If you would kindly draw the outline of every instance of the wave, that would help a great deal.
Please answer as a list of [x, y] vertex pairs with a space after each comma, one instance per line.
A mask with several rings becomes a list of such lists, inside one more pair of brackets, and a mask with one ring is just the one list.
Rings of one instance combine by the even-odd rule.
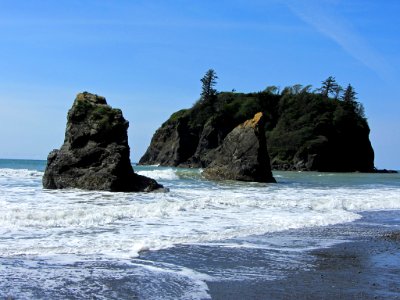
[[44, 172], [39, 171], [35, 170], [23, 169], [0, 168], [0, 178], [20, 179], [27, 179], [38, 178], [43, 176]]
[[[0, 234], [11, 239], [0, 246], [0, 255], [30, 254], [34, 255], [63, 253], [98, 254], [115, 257], [137, 257], [141, 251], [163, 249], [179, 244], [203, 243], [285, 230], [328, 225], [353, 221], [360, 218], [358, 211], [388, 209], [400, 209], [399, 189], [372, 190], [338, 189], [301, 189], [275, 187], [269, 188], [252, 187], [231, 189], [182, 189], [165, 194], [141, 194], [71, 191], [51, 191], [15, 189], [9, 193], [0, 192]], [[17, 194], [20, 201], [14, 201]]]
[[140, 175], [152, 178], [156, 180], [175, 180], [179, 179], [179, 177], [173, 169], [158, 169], [154, 170], [143, 170], [136, 172]]

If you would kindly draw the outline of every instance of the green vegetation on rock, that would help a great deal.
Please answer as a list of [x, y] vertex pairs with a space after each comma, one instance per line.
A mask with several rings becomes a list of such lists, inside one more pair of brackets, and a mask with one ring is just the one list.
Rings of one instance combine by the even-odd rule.
[[267, 87], [264, 91], [252, 93], [216, 92], [206, 101], [201, 99], [190, 109], [181, 110], [173, 114], [155, 134], [147, 151], [140, 161], [141, 164], [156, 164], [177, 166], [206, 167], [210, 161], [214, 149], [221, 145], [226, 135], [238, 125], [251, 118], [258, 112], [263, 112], [266, 118], [265, 128], [269, 152], [273, 169], [290, 170], [343, 171], [359, 171], [368, 172], [374, 169], [374, 154], [369, 139], [369, 128], [362, 105], [356, 101], [354, 89], [350, 84], [344, 92], [332, 77], [328, 77], [321, 88], [311, 92], [311, 86], [303, 86], [299, 84], [279, 90], [276, 86]]

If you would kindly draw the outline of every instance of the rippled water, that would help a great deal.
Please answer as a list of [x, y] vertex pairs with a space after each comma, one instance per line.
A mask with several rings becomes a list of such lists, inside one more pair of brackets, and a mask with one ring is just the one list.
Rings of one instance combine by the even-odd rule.
[[[170, 193], [115, 193], [74, 190], [43, 190], [41, 183], [44, 166], [44, 161], [22, 161], [0, 160], [0, 296], [14, 296], [20, 298], [78, 298], [92, 296], [105, 299], [134, 297], [154, 299], [179, 298], [196, 299], [208, 297], [206, 281], [227, 279], [244, 280], [258, 276], [279, 276], [279, 267], [261, 270], [254, 266], [242, 266], [246, 271], [220, 267], [218, 272], [213, 271], [223, 258], [228, 259], [231, 249], [241, 249], [241, 253], [251, 252], [255, 262], [268, 256], [270, 260], [279, 265], [280, 259], [285, 261], [284, 265], [307, 268], [307, 263], [297, 256], [293, 258], [291, 253], [300, 252], [316, 246], [310, 241], [292, 241], [287, 245], [278, 240], [266, 242], [262, 237], [287, 230], [310, 228], [355, 221], [361, 217], [360, 212], [382, 210], [400, 210], [400, 178], [398, 174], [354, 174], [273, 172], [279, 184], [223, 182], [216, 183], [204, 180], [199, 169], [181, 169], [135, 166], [137, 173], [154, 178], [170, 189]], [[157, 253], [163, 249], [170, 249], [177, 261], [187, 259], [186, 250], [194, 251], [193, 262], [200, 266], [199, 258], [204, 254], [205, 268], [190, 268], [157, 259]], [[209, 261], [214, 256], [214, 250], [219, 258]], [[152, 259], [143, 259], [144, 252]], [[259, 254], [255, 249], [263, 249]]]

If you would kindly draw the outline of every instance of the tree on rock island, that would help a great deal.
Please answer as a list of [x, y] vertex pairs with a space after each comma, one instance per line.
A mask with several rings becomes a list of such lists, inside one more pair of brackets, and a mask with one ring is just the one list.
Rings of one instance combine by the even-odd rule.
[[357, 93], [351, 84], [349, 84], [345, 90], [344, 93], [341, 98], [350, 109], [361, 117], [365, 119], [365, 114], [363, 104], [357, 101]]
[[201, 80], [202, 84], [201, 101], [203, 102], [207, 102], [211, 100], [216, 94], [217, 92], [215, 88], [214, 88], [216, 84], [216, 79], [218, 79], [216, 73], [213, 69], [209, 69]]
[[357, 96], [357, 94], [354, 89], [352, 85], [350, 83], [345, 90], [343, 96], [342, 95], [342, 100], [348, 102], [355, 102], [357, 99], [356, 94]]
[[319, 90], [323, 96], [327, 97], [331, 94], [335, 94], [338, 93], [338, 90], [340, 87], [337, 83], [334, 76], [329, 76], [327, 79], [322, 82], [322, 86]]

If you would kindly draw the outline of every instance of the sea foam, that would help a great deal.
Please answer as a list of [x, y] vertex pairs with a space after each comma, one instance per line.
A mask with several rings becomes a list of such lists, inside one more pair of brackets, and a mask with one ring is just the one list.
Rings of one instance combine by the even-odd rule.
[[179, 178], [173, 169], [150, 170], [145, 175], [153, 174], [168, 180], [171, 191], [167, 193], [118, 193], [72, 190], [42, 190], [41, 185], [42, 172], [25, 170], [0, 169], [0, 234], [4, 242], [0, 243], [0, 256], [25, 255], [62, 255], [68, 254], [125, 258], [137, 257], [142, 251], [162, 249], [179, 244], [189, 244], [213, 242], [292, 229], [329, 225], [357, 220], [361, 211], [400, 209], [400, 188], [393, 186], [382, 187], [378, 189], [374, 186], [360, 188], [356, 186], [326, 188], [325, 186], [280, 184], [275, 185], [232, 183], [216, 183], [204, 181], [186, 181]]
[[152, 178], [156, 180], [174, 180], [179, 179], [179, 177], [174, 170], [170, 169], [158, 169], [154, 170], [146, 170], [138, 171], [137, 173], [140, 175]]

